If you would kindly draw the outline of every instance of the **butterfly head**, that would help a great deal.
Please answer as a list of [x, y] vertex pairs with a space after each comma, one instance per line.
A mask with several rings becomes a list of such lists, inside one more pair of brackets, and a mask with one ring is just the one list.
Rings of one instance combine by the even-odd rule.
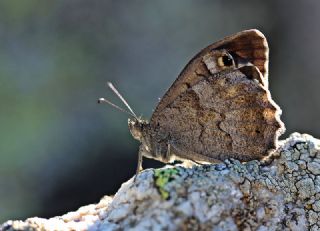
[[128, 126], [131, 133], [134, 138], [139, 141], [142, 142], [143, 138], [144, 138], [146, 133], [147, 127], [149, 127], [149, 122], [140, 118], [129, 118], [128, 121]]
[[127, 114], [133, 118], [128, 118], [128, 123], [129, 129], [133, 137], [138, 140], [142, 142], [142, 137], [143, 139], [145, 132], [146, 134], [146, 129], [144, 128], [149, 127], [146, 125], [149, 125], [148, 121], [142, 119], [137, 116], [124, 98], [113, 85], [112, 83], [108, 82], [108, 86], [118, 97], [124, 104], [127, 108], [125, 109], [115, 104], [104, 98], [100, 98], [97, 103], [105, 103], [110, 105], [118, 110]]

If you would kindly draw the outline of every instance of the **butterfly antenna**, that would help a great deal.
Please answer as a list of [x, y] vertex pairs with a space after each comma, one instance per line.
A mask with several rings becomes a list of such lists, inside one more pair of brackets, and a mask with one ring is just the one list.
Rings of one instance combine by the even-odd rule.
[[130, 112], [129, 112], [126, 110], [116, 105], [108, 100], [104, 98], [99, 98], [98, 101], [98, 103], [105, 103], [110, 105], [120, 111], [130, 115], [130, 116], [134, 116], [132, 117], [137, 118], [135, 114], [133, 114]]
[[117, 95], [127, 108], [136, 119], [138, 119], [138, 118], [127, 102], [117, 90], [113, 85], [111, 82], [109, 82], [107, 83], [109, 88]]

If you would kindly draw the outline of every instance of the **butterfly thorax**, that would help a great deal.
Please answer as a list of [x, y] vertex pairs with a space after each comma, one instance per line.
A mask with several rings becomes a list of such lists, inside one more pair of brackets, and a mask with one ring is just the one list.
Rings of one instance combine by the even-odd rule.
[[[160, 138], [157, 136], [155, 137], [155, 129], [151, 127], [151, 126], [148, 120], [134, 118], [132, 119], [128, 119], [128, 126], [131, 133], [133, 137], [141, 143], [139, 150], [140, 155], [158, 160], [166, 163], [172, 161], [170, 160], [174, 157], [168, 151], [168, 146], [166, 138], [160, 141], [155, 138]], [[157, 140], [155, 143], [155, 139]]]

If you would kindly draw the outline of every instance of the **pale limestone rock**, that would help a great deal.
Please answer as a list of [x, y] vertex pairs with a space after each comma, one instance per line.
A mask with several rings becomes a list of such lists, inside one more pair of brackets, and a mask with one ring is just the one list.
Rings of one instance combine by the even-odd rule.
[[140, 230], [257, 230], [261, 231], [270, 230], [320, 230], [320, 141], [310, 136], [294, 133], [286, 140], [280, 142], [279, 148], [274, 154], [275, 158], [270, 163], [255, 161], [244, 163], [231, 159], [217, 164], [188, 167], [178, 166], [170, 166], [160, 169], [148, 169], [140, 173], [136, 178], [124, 183], [114, 197], [104, 197], [98, 204], [81, 207], [78, 211], [68, 213], [62, 216], [54, 217], [50, 219], [30, 218], [24, 221], [9, 221], [2, 225], [0, 230]]

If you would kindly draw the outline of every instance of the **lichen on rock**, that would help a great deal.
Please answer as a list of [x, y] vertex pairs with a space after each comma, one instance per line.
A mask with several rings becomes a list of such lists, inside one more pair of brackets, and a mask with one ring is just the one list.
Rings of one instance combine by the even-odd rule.
[[294, 133], [286, 141], [281, 141], [278, 149], [274, 154], [274, 159], [270, 162], [251, 161], [246, 163], [241, 163], [237, 160], [229, 159], [221, 163], [206, 165], [196, 165], [192, 167], [186, 167], [182, 165], [170, 166], [159, 169], [147, 169], [123, 184], [114, 197], [105, 197], [98, 204], [82, 207], [77, 211], [49, 219], [31, 218], [24, 221], [9, 221], [2, 225], [0, 230], [261, 230], [320, 230], [320, 141], [310, 136]]

